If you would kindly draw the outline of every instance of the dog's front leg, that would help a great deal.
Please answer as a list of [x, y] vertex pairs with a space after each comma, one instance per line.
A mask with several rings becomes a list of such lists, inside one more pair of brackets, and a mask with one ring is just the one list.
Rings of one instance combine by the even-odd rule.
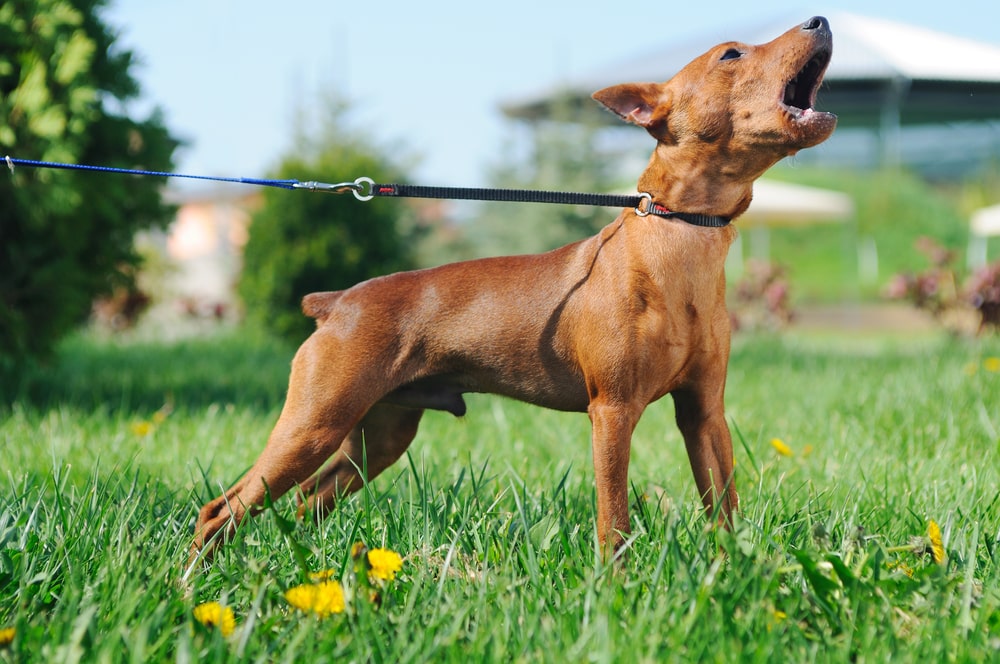
[[628, 472], [631, 437], [639, 417], [629, 405], [595, 401], [589, 405], [588, 412], [592, 425], [592, 448], [597, 498], [597, 534], [605, 559], [609, 559], [623, 542], [622, 535], [630, 532], [628, 509]]
[[677, 424], [684, 438], [690, 462], [701, 499], [708, 513], [717, 515], [718, 523], [727, 527], [732, 524], [732, 514], [738, 509], [738, 498], [734, 483], [734, 460], [731, 436], [724, 415], [722, 388], [707, 394], [703, 391], [694, 390], [673, 392]]

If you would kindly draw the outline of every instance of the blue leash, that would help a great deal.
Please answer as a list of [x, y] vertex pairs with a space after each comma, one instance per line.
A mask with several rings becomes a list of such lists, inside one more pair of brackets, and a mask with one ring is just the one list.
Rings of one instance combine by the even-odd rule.
[[4, 161], [11, 172], [18, 166], [111, 173], [145, 176], [180, 178], [275, 187], [292, 190], [297, 189], [304, 189], [312, 191], [325, 191], [333, 193], [344, 193], [352, 190], [356, 196], [366, 183], [371, 184], [371, 179], [361, 178], [354, 182], [331, 184], [312, 181], [302, 182], [295, 179], [280, 180], [272, 179], [222, 177], [173, 173], [169, 172], [119, 168], [113, 167], [74, 164], [13, 158], [6, 155]]
[[14, 166], [23, 166], [39, 168], [48, 168], [102, 172], [161, 177], [170, 177], [227, 182], [278, 187], [289, 189], [297, 188], [294, 186], [300, 183], [296, 180], [273, 180], [246, 178], [233, 178], [171, 173], [169, 172], [138, 170], [101, 166], [82, 165], [43, 161], [18, 159], [7, 156], [4, 161], [12, 172]]

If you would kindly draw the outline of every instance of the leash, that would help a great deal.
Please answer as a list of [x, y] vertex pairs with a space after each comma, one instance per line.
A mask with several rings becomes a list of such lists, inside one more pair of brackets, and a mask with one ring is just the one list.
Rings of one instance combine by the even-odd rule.
[[653, 201], [651, 194], [623, 195], [512, 189], [440, 187], [399, 184], [380, 184], [367, 177], [360, 177], [352, 182], [330, 183], [311, 181], [222, 177], [175, 173], [11, 158], [7, 156], [3, 159], [12, 174], [15, 166], [72, 170], [156, 177], [168, 177], [275, 187], [291, 190], [305, 190], [326, 193], [343, 194], [351, 191], [358, 201], [368, 201], [375, 197], [396, 197], [509, 202], [523, 202], [580, 205], [604, 207], [631, 207], [640, 218], [651, 215], [663, 218], [676, 218], [696, 226], [714, 228], [725, 227], [732, 221], [727, 217], [672, 211]]

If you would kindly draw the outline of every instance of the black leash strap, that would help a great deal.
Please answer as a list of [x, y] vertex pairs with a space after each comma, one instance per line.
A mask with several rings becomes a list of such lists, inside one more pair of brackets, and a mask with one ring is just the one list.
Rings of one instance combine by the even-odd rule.
[[636, 207], [642, 202], [644, 197], [635, 195], [618, 195], [529, 190], [474, 188], [438, 187], [398, 184], [373, 184], [370, 193], [375, 196], [422, 198], [511, 202], [547, 203], [612, 207]]
[[514, 202], [548, 203], [610, 207], [632, 207], [641, 217], [650, 214], [663, 218], [676, 218], [696, 226], [718, 228], [728, 226], [731, 220], [725, 217], [692, 213], [675, 212], [653, 202], [648, 194], [629, 195], [600, 194], [535, 190], [526, 190], [474, 188], [434, 187], [399, 184], [384, 184], [372, 183], [367, 196], [376, 196]]

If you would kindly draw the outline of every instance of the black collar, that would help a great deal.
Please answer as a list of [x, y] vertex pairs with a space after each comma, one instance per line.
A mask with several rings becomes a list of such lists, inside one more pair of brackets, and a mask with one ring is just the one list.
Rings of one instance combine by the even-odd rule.
[[642, 216], [650, 214], [663, 218], [677, 218], [695, 226], [713, 228], [719, 228], [728, 226], [731, 222], [730, 218], [714, 215], [709, 215], [694, 213], [678, 212], [672, 211], [663, 206], [650, 201], [644, 214], [640, 213], [638, 208], [635, 210]]

